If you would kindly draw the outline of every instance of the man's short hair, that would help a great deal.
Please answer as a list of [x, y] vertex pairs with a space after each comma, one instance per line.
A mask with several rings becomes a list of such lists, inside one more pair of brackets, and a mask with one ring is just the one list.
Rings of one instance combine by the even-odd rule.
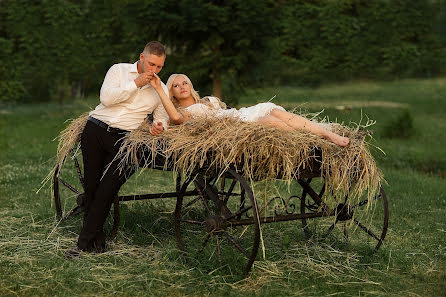
[[150, 55], [151, 54], [158, 56], [165, 56], [166, 54], [165, 47], [159, 42], [155, 41], [151, 41], [146, 44], [146, 45], [143, 52], [146, 54]]

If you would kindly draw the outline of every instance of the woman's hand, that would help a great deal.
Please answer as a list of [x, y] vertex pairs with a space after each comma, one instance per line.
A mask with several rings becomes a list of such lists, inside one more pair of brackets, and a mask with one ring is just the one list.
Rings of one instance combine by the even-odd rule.
[[150, 81], [150, 85], [156, 90], [160, 88], [161, 88], [161, 80], [157, 74], [153, 73], [153, 76], [151, 80]]
[[147, 71], [149, 72], [144, 72], [139, 75], [134, 81], [136, 85], [138, 88], [142, 87], [150, 82], [153, 78], [154, 73], [151, 71]]

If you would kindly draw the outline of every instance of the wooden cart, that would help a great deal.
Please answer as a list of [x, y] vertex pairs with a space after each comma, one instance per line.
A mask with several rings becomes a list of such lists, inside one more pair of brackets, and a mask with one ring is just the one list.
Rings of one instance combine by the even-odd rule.
[[[111, 236], [115, 237], [119, 224], [119, 203], [138, 200], [149, 199], [176, 198], [176, 205], [174, 215], [174, 228], [179, 249], [189, 256], [200, 256], [204, 259], [226, 262], [242, 266], [247, 275], [258, 255], [259, 245], [261, 241], [261, 225], [269, 223], [300, 220], [305, 236], [310, 237], [317, 232], [325, 234], [337, 232], [344, 237], [359, 236], [362, 241], [369, 243], [374, 250], [378, 250], [382, 244], [387, 232], [389, 216], [387, 199], [383, 187], [373, 199], [364, 198], [353, 204], [349, 202], [349, 197], [335, 198], [335, 204], [330, 206], [324, 202], [325, 188], [323, 179], [317, 165], [317, 157], [315, 157], [313, 169], [299, 170], [299, 178], [294, 181], [295, 186], [290, 187], [292, 194], [288, 197], [275, 196], [259, 202], [254, 195], [251, 182], [246, 181], [242, 174], [234, 167], [224, 169], [203, 167], [196, 169], [192, 174], [183, 177], [177, 173], [175, 192], [166, 193], [155, 193], [115, 197], [114, 206], [114, 223]], [[65, 219], [82, 212], [83, 186], [83, 176], [80, 156], [72, 151], [67, 157], [62, 168], [57, 168], [53, 177], [53, 189], [56, 212], [59, 220]], [[62, 212], [62, 202], [67, 199], [77, 199], [77, 206], [65, 213]], [[161, 166], [154, 169], [173, 170]]]

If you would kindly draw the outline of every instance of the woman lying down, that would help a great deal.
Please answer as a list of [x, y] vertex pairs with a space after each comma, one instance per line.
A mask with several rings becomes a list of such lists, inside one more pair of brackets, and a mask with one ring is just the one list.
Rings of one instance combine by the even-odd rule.
[[234, 108], [227, 110], [225, 104], [216, 97], [206, 97], [200, 100], [198, 92], [194, 90], [191, 80], [184, 74], [172, 74], [169, 78], [166, 84], [169, 91], [169, 99], [166, 95], [161, 86], [161, 80], [155, 73], [153, 78], [150, 83], [160, 96], [162, 103], [172, 122], [176, 124], [180, 124], [195, 116], [230, 117], [235, 117], [246, 122], [254, 122], [279, 128], [285, 130], [298, 130], [302, 129], [319, 136], [325, 138], [338, 145], [344, 147], [349, 144], [349, 138], [334, 133], [326, 129], [321, 125], [311, 121], [301, 116], [288, 112], [282, 107], [269, 102], [267, 103], [260, 103], [256, 105], [238, 110]]

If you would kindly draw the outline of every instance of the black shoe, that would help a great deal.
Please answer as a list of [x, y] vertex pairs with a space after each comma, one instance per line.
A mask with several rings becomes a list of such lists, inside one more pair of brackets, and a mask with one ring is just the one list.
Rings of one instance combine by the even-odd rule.
[[93, 245], [96, 253], [101, 253], [105, 252], [106, 244], [106, 237], [104, 231], [100, 231], [96, 234]]

